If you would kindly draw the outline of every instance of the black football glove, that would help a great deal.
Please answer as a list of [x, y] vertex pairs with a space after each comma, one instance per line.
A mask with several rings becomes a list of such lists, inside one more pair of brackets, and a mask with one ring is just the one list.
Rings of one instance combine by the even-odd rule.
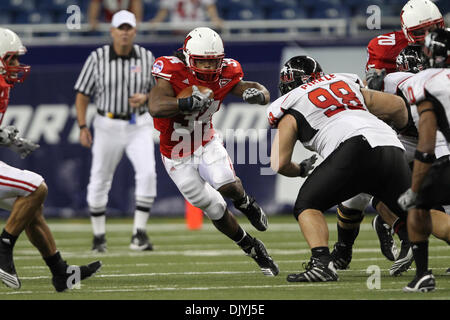
[[299, 164], [300, 166], [300, 177], [307, 177], [314, 168], [314, 165], [317, 159], [317, 155], [315, 154], [309, 158], [304, 160]]
[[368, 88], [373, 90], [382, 91], [384, 87], [384, 79], [386, 75], [386, 69], [382, 69], [380, 73], [378, 73], [376, 69], [370, 68], [366, 73], [366, 79]]

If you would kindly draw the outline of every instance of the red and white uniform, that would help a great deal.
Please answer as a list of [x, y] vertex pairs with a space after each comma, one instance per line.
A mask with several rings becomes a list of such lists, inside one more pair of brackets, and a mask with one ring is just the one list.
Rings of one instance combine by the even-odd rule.
[[226, 96], [243, 77], [243, 71], [238, 61], [231, 59], [224, 59], [222, 72], [218, 80], [207, 85], [198, 81], [185, 64], [178, 58], [171, 56], [157, 58], [153, 67], [152, 74], [157, 78], [165, 79], [170, 82], [176, 96], [185, 88], [194, 85], [207, 86], [214, 91], [214, 101], [208, 109], [201, 113], [197, 111], [188, 115], [179, 115], [168, 118], [154, 118], [154, 126], [160, 133], [160, 147], [163, 163], [167, 172], [187, 201], [204, 211], [211, 220], [219, 220], [223, 215], [226, 208], [226, 203], [222, 195], [216, 190], [225, 185], [236, 181], [236, 176], [229, 156], [221, 140], [215, 132], [211, 121], [214, 113], [219, 110], [221, 104]]
[[1, 125], [9, 103], [9, 92], [13, 85], [6, 82], [3, 76], [0, 75], [0, 125]]
[[[33, 172], [25, 170], [21, 170], [10, 166], [0, 160], [0, 208], [11, 210], [15, 201], [18, 196], [26, 196], [35, 191], [44, 180], [41, 176]], [[0, 125], [1, 125], [9, 103], [9, 94], [12, 84], [8, 84], [5, 80], [3, 76], [0, 75]]]
[[408, 46], [408, 42], [403, 32], [404, 31], [396, 31], [394, 32], [388, 33], [378, 36], [370, 41], [367, 47], [368, 61], [367, 59], [366, 70], [373, 68], [378, 69], [386, 69], [386, 72], [389, 73], [396, 72], [396, 59], [398, 55], [404, 48]]
[[231, 59], [224, 59], [222, 72], [219, 80], [214, 83], [206, 85], [196, 79], [187, 66], [179, 59], [173, 56], [166, 56], [157, 58], [153, 66], [152, 74], [157, 78], [161, 78], [170, 82], [176, 96], [184, 89], [193, 85], [202, 86], [207, 86], [214, 91], [214, 101], [210, 107], [203, 113], [195, 112], [188, 115], [179, 115], [169, 118], [154, 118], [154, 127], [160, 132], [160, 150], [163, 155], [168, 158], [181, 158], [191, 155], [198, 147], [203, 146], [213, 138], [214, 134], [214, 129], [211, 121], [214, 113], [218, 111], [222, 102], [226, 96], [243, 77], [243, 72], [241, 66], [238, 61]]

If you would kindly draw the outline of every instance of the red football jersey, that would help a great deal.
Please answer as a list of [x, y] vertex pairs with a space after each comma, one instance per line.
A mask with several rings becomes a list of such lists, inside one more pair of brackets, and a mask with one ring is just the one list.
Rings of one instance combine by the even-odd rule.
[[4, 115], [6, 112], [9, 102], [9, 92], [13, 85], [7, 83], [2, 75], [0, 75], [0, 126], [2, 122]]
[[165, 79], [170, 82], [174, 91], [176, 96], [184, 89], [193, 85], [206, 86], [213, 90], [214, 94], [214, 101], [208, 109], [201, 113], [197, 111], [191, 114], [181, 114], [168, 118], [154, 118], [154, 126], [160, 133], [160, 150], [163, 155], [168, 158], [182, 158], [190, 155], [198, 148], [206, 144], [213, 138], [214, 132], [212, 124], [212, 117], [214, 113], [218, 111], [222, 102], [235, 85], [242, 80], [244, 75], [240, 63], [233, 59], [223, 59], [223, 68], [218, 81], [207, 85], [197, 80], [188, 67], [178, 58], [174, 56], [164, 56], [156, 59], [152, 69], [152, 74], [157, 78]]
[[368, 58], [366, 68], [366, 70], [371, 69], [369, 68], [381, 69], [385, 68], [387, 73], [396, 72], [396, 59], [398, 55], [408, 44], [408, 42], [402, 30], [393, 32], [381, 35], [375, 38], [370, 41], [367, 48]]

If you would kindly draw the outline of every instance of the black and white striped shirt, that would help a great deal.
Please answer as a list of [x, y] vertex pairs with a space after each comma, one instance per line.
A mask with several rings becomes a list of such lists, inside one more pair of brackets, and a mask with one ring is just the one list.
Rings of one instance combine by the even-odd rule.
[[[127, 56], [118, 56], [115, 52], [112, 45], [106, 45], [95, 50], [88, 57], [76, 82], [74, 89], [82, 94], [93, 97], [96, 106], [98, 111], [104, 114], [109, 113], [113, 115], [129, 115], [134, 112], [133, 108], [129, 105], [128, 99], [136, 93], [141, 93], [148, 94], [150, 90], [155, 84], [155, 80], [151, 73], [152, 67], [155, 59], [152, 52], [134, 43], [131, 53]], [[147, 107], [145, 102], [137, 111], [140, 113], [147, 111]]]

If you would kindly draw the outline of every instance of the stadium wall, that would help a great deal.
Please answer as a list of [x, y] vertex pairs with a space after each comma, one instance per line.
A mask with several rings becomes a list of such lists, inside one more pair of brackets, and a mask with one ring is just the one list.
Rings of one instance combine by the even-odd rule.
[[[1, 159], [10, 165], [40, 173], [50, 187], [45, 210], [47, 216], [71, 217], [88, 215], [85, 199], [91, 161], [91, 151], [81, 147], [78, 141], [79, 130], [76, 121], [74, 84], [86, 58], [95, 46], [59, 46], [49, 47], [38, 46], [29, 48], [22, 61], [33, 66], [29, 78], [22, 84], [17, 85], [12, 92], [10, 106], [2, 125], [15, 124], [23, 135], [39, 143], [41, 147], [24, 160], [8, 149], [1, 148]], [[214, 117], [215, 126], [223, 135], [227, 149], [231, 155], [236, 173], [242, 180], [247, 191], [254, 196], [269, 214], [290, 211], [303, 180], [275, 176], [269, 167], [270, 143], [273, 133], [268, 129], [264, 107], [247, 105], [234, 96], [225, 100], [222, 108]], [[364, 45], [340, 46], [301, 46], [295, 43], [226, 43], [226, 55], [241, 62], [246, 79], [260, 82], [268, 88], [274, 101], [278, 96], [277, 86], [280, 65], [291, 56], [299, 54], [309, 54], [317, 58], [327, 72], [351, 72], [363, 76], [366, 55]], [[115, 174], [108, 205], [108, 215], [126, 216], [131, 215], [134, 209], [134, 173], [130, 162], [124, 156]], [[158, 179], [158, 196], [152, 211], [153, 215], [182, 215], [184, 211], [184, 200], [162, 166], [158, 145], [156, 145], [155, 154]], [[168, 44], [143, 44], [157, 56], [170, 55], [179, 47], [178, 43]], [[298, 144], [294, 156], [299, 162], [311, 153]], [[91, 104], [88, 113], [88, 123], [95, 115], [95, 106]], [[154, 141], [158, 143], [158, 132], [154, 133]], [[234, 128], [241, 131], [230, 131]]]

